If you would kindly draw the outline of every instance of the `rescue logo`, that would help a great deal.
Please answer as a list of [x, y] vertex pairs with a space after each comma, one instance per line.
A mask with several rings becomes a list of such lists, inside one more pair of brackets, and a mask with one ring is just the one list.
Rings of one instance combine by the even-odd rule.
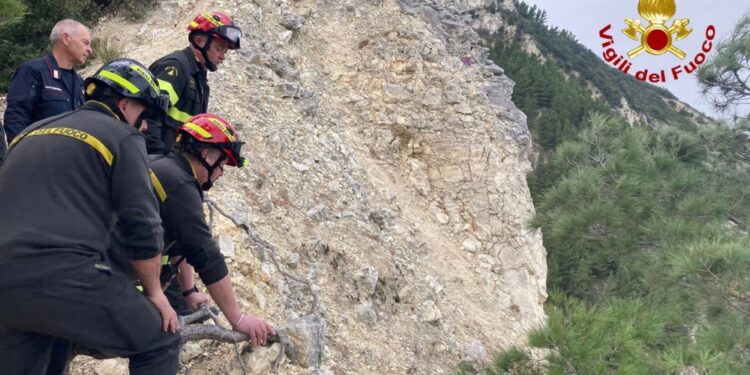
[[676, 40], [680, 40], [691, 34], [692, 30], [686, 27], [690, 23], [688, 18], [673, 21], [672, 26], [666, 28], [665, 23], [675, 15], [676, 7], [674, 0], [640, 0], [638, 6], [638, 12], [640, 16], [648, 21], [649, 25], [644, 28], [639, 20], [626, 17], [625, 22], [628, 27], [622, 31], [625, 35], [634, 40], [639, 41], [638, 35], [640, 34], [641, 45], [629, 51], [628, 56], [633, 58], [644, 50], [653, 55], [659, 55], [670, 52], [679, 58], [684, 59], [686, 53], [674, 46], [672, 42], [673, 34]]
[[[639, 0], [637, 9], [639, 16], [648, 22], [645, 26], [639, 19], [625, 18], [624, 22], [626, 27], [621, 31], [625, 36], [640, 43], [627, 52], [628, 59], [615, 48], [615, 39], [611, 33], [612, 25], [608, 24], [599, 30], [599, 35], [603, 40], [602, 45], [603, 49], [602, 58], [609, 63], [627, 75], [634, 65], [628, 58], [632, 59], [644, 52], [657, 56], [663, 55], [668, 53], [681, 60], [685, 60], [687, 53], [675, 43], [689, 36], [694, 31], [687, 26], [690, 22], [689, 18], [674, 19], [669, 26], [667, 25], [677, 12], [675, 0]], [[700, 46], [700, 50], [686, 63], [673, 66], [668, 69], [651, 69], [643, 67], [634, 73], [636, 79], [653, 83], [663, 83], [669, 80], [677, 80], [684, 75], [693, 73], [706, 59], [707, 55], [713, 47], [712, 42], [716, 35], [716, 28], [712, 25], [708, 25], [705, 30], [703, 42]]]

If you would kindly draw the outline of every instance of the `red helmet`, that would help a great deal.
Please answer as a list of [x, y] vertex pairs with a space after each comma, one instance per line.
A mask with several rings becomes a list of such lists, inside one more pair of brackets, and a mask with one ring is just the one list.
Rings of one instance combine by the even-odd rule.
[[221, 149], [226, 155], [227, 159], [227, 165], [232, 166], [241, 167], [246, 165], [246, 160], [241, 155], [241, 147], [244, 142], [241, 142], [238, 135], [232, 126], [224, 119], [214, 114], [208, 113], [194, 116], [177, 129], [180, 134], [184, 133], [191, 137], [194, 141], [207, 145]]
[[229, 43], [229, 49], [240, 49], [240, 40], [243, 35], [242, 30], [236, 26], [229, 16], [220, 12], [206, 12], [195, 17], [193, 21], [189, 24], [187, 28], [191, 33], [196, 32], [201, 32], [214, 37], [222, 39]]

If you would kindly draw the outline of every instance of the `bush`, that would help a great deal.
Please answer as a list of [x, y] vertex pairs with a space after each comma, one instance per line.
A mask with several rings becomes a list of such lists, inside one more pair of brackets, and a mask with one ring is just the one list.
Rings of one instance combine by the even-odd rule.
[[120, 46], [116, 43], [108, 39], [98, 38], [100, 37], [93, 37], [92, 44], [93, 54], [88, 61], [93, 61], [95, 60], [101, 63], [106, 62], [115, 58], [123, 57], [124, 54]]
[[26, 8], [24, 4], [19, 0], [0, 0], [0, 26], [12, 24], [16, 23], [22, 19], [26, 12]]

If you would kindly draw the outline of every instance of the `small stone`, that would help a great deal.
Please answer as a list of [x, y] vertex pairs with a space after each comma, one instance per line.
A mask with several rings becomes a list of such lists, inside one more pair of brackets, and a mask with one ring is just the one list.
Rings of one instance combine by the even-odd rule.
[[442, 105], [442, 95], [440, 90], [434, 89], [427, 92], [424, 97], [422, 103], [424, 106], [431, 107], [438, 107]]
[[282, 26], [289, 30], [296, 31], [302, 28], [306, 22], [305, 18], [288, 12], [281, 15], [281, 19], [279, 22]]
[[296, 162], [292, 162], [292, 166], [297, 170], [301, 172], [305, 172], [309, 170], [309, 168], [307, 165]]
[[316, 367], [320, 365], [325, 348], [325, 336], [326, 326], [325, 321], [319, 315], [306, 315], [304, 317], [290, 321], [281, 330], [289, 339], [296, 349], [296, 351], [287, 350], [287, 356], [293, 363], [303, 367]]
[[487, 354], [486, 349], [478, 339], [472, 339], [466, 349], [466, 355], [468, 360], [477, 363], [484, 363], [487, 359]]
[[422, 304], [420, 318], [422, 322], [426, 322], [432, 324], [438, 323], [442, 317], [442, 313], [436, 305], [434, 301], [428, 300]]
[[307, 98], [313, 96], [313, 92], [306, 89], [302, 87], [299, 83], [295, 82], [284, 82], [277, 86], [281, 94], [282, 98]]
[[468, 252], [473, 253], [477, 252], [481, 247], [481, 243], [477, 240], [473, 238], [469, 238], [463, 241], [463, 249]]
[[230, 257], [230, 258], [235, 256], [235, 245], [233, 239], [229, 236], [225, 234], [219, 234], [216, 239], [221, 253], [226, 257]]
[[283, 79], [290, 81], [295, 81], [299, 79], [299, 72], [293, 65], [290, 61], [285, 58], [280, 56], [274, 55], [265, 64], [268, 68], [272, 70], [277, 76]]
[[355, 284], [359, 293], [360, 293], [360, 298], [368, 298], [374, 294], [375, 290], [378, 280], [378, 272], [373, 266], [368, 266], [359, 271], [355, 276]]
[[315, 113], [315, 112], [320, 106], [320, 100], [315, 96], [311, 96], [313, 97], [304, 98], [300, 105], [300, 109], [304, 114], [309, 116]]
[[267, 199], [263, 199], [260, 203], [260, 207], [259, 209], [261, 213], [265, 213], [266, 214], [272, 212], [274, 207], [272, 200], [265, 198]]
[[128, 362], [126, 359], [118, 358], [111, 359], [107, 359], [102, 361], [97, 364], [94, 371], [98, 375], [126, 375], [129, 373], [128, 366]]
[[199, 344], [195, 342], [188, 342], [183, 344], [181, 348], [180, 359], [181, 363], [186, 363], [190, 361], [200, 355], [204, 351]]
[[314, 221], [315, 221], [319, 222], [324, 220], [328, 215], [328, 210], [325, 206], [325, 205], [320, 204], [310, 209], [307, 213], [308, 217]]
[[399, 85], [393, 84], [386, 84], [384, 87], [384, 93], [387, 103], [401, 103], [408, 102], [411, 98], [411, 94], [403, 87]]
[[431, 275], [428, 275], [425, 279], [427, 282], [429, 286], [434, 292], [436, 294], [437, 294], [441, 293], [444, 288], [444, 287], [437, 278]]
[[372, 307], [371, 303], [367, 302], [355, 306], [356, 315], [359, 320], [369, 324], [375, 323], [377, 319], [377, 315]]
[[[263, 374], [270, 373], [274, 362], [282, 350], [280, 344], [276, 343], [269, 347], [255, 347], [249, 352], [245, 352], [240, 356], [248, 373], [255, 374]], [[234, 360], [226, 365], [228, 373], [232, 375], [236, 374], [240, 375], [243, 374], [243, 369], [236, 357]]]
[[275, 271], [275, 270], [272, 264], [268, 263], [264, 263], [261, 265], [260, 278], [264, 283], [270, 283], [272, 276]]
[[307, 255], [309, 257], [315, 259], [319, 259], [326, 255], [331, 251], [328, 245], [319, 239], [314, 240], [309, 242], [305, 244], [303, 250]]
[[455, 104], [464, 103], [467, 99], [462, 95], [460, 91], [456, 90], [450, 90], [445, 92], [445, 98], [447, 103], [451, 104]]
[[298, 268], [300, 262], [300, 258], [299, 254], [294, 253], [289, 255], [286, 259], [285, 263], [289, 268], [294, 269]]
[[381, 230], [385, 229], [386, 225], [386, 221], [385, 214], [381, 211], [372, 211], [368, 216], [369, 219], [377, 225], [380, 230]]
[[448, 224], [450, 221], [450, 217], [440, 208], [436, 206], [432, 206], [430, 209], [436, 221], [441, 224]]
[[284, 44], [288, 44], [291, 39], [293, 35], [293, 31], [287, 30], [284, 31], [278, 34], [278, 38], [280, 42]]
[[480, 268], [487, 270], [491, 270], [493, 267], [497, 262], [495, 258], [489, 255], [485, 254], [482, 254], [478, 256], [478, 257], [480, 264]]
[[462, 114], [469, 115], [473, 114], [473, 110], [472, 109], [469, 105], [468, 103], [459, 103], [455, 108], [455, 112]]
[[139, 29], [138, 33], [137, 34], [138, 36], [142, 36], [147, 30], [148, 32], [148, 26], [145, 22]]
[[349, 103], [358, 102], [366, 99], [361, 95], [355, 93], [347, 95], [344, 99], [344, 102]]
[[414, 287], [411, 286], [407, 284], [399, 290], [397, 294], [398, 300], [401, 303], [410, 303], [414, 301], [415, 299], [416, 293]]
[[251, 296], [255, 301], [256, 305], [262, 310], [265, 309], [266, 304], [266, 300], [265, 296], [261, 290], [256, 286], [253, 286], [251, 290]]

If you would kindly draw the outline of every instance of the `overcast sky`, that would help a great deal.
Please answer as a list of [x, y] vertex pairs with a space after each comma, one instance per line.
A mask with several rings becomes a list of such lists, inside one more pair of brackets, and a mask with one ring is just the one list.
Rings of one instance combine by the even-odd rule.
[[[684, 51], [687, 55], [683, 61], [670, 53], [654, 56], [644, 52], [630, 59], [633, 65], [628, 74], [632, 74], [647, 67], [650, 72], [665, 70], [669, 82], [657, 84], [667, 89], [683, 101], [697, 109], [715, 117], [721, 117], [711, 107], [709, 102], [700, 95], [698, 85], [694, 75], [682, 74], [676, 81], [670, 78], [670, 69], [677, 65], [684, 65], [693, 60], [704, 42], [706, 29], [710, 25], [716, 26], [717, 40], [721, 39], [731, 31], [741, 15], [750, 11], [750, 0], [676, 0], [676, 15], [666, 23], [671, 26], [672, 20], [688, 18], [690, 22], [688, 26], [694, 30], [690, 35], [679, 41], [672, 42], [674, 46]], [[640, 18], [637, 10], [638, 0], [523, 0], [529, 4], [533, 4], [547, 12], [547, 24], [572, 31], [580, 42], [600, 57], [605, 49], [602, 45], [604, 41], [599, 35], [599, 30], [609, 24], [613, 25], [608, 33], [614, 38], [613, 48], [620, 54], [627, 56], [627, 52], [641, 44], [623, 35], [622, 31], [626, 26], [623, 19], [628, 18], [639, 19], [644, 26], [648, 25], [647, 21]]]

